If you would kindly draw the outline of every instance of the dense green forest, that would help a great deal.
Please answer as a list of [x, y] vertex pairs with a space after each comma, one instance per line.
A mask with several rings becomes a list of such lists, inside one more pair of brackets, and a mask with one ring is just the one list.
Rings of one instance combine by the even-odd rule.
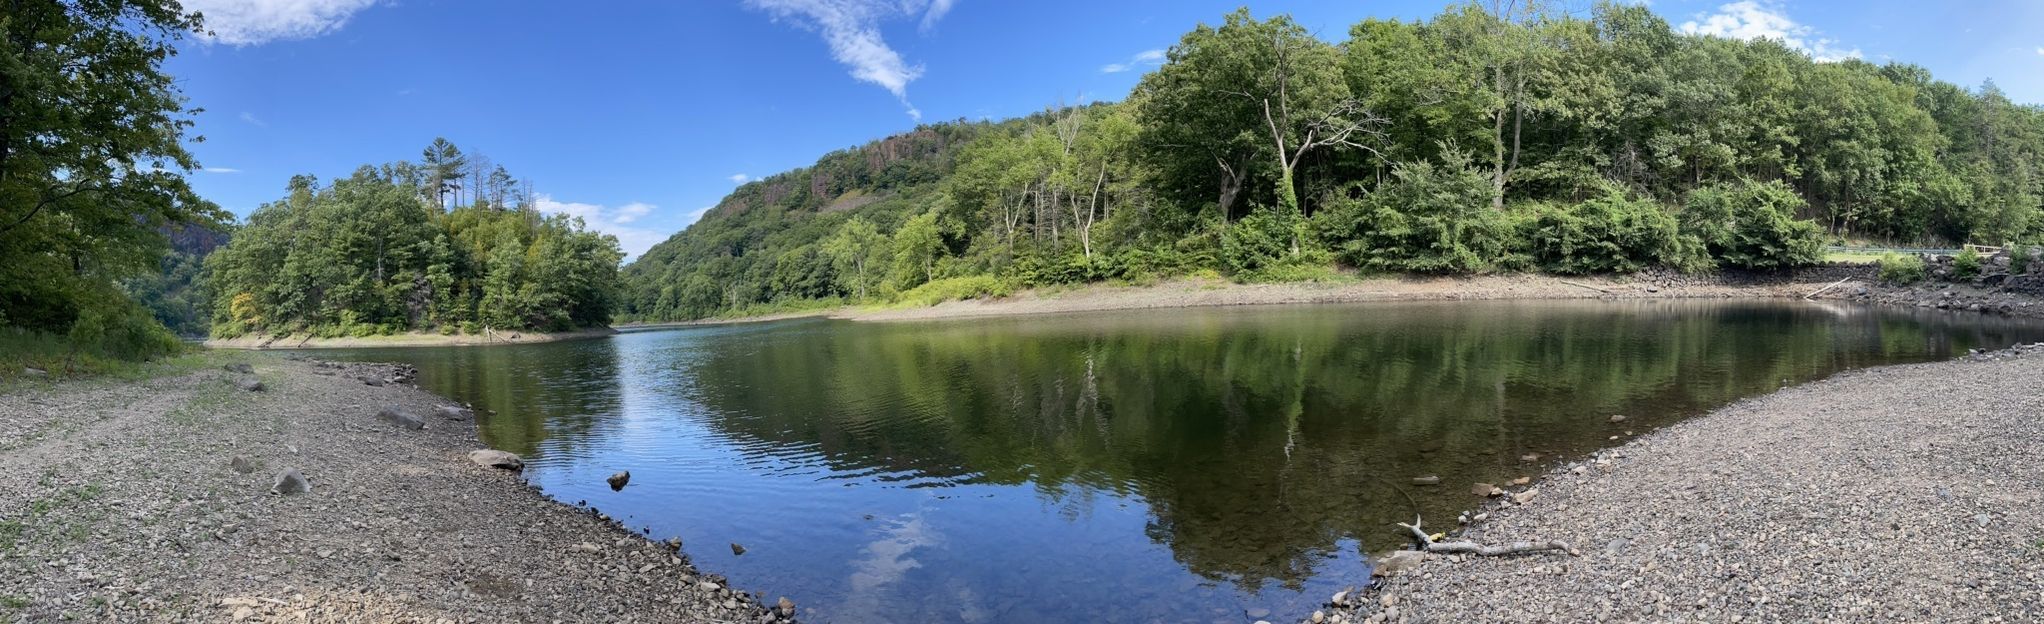
[[0, 16], [0, 348], [9, 364], [91, 369], [104, 362], [155, 357], [180, 350], [183, 345], [123, 288], [123, 282], [159, 271], [169, 246], [167, 234], [187, 225], [214, 226], [228, 215], [192, 192], [183, 176], [198, 167], [186, 146], [192, 116], [174, 80], [161, 69], [183, 36], [201, 31], [200, 20], [171, 2], [12, 2]]
[[377, 167], [367, 166], [325, 187], [313, 176], [294, 176], [287, 197], [256, 209], [225, 246], [206, 259], [203, 281], [212, 294], [211, 333], [217, 337], [303, 333], [321, 337], [383, 335], [403, 332], [478, 333], [488, 330], [565, 330], [609, 323], [622, 255], [614, 237], [587, 230], [578, 217], [541, 214], [527, 188], [502, 167], [463, 152], [446, 139], [437, 139], [422, 152], [421, 163], [401, 161]]
[[946, 122], [823, 157], [816, 165], [746, 184], [691, 227], [626, 266], [622, 317], [638, 320], [684, 319], [819, 302], [930, 301], [1038, 285], [1214, 272], [1245, 280], [1313, 279], [1344, 270], [1435, 273], [1541, 270], [1560, 273], [1625, 272], [1649, 267], [1769, 269], [1816, 263], [1825, 241], [1996, 244], [2037, 240], [2044, 206], [2044, 110], [2012, 102], [1990, 83], [1971, 89], [1935, 80], [1921, 66], [1818, 61], [1781, 43], [1679, 34], [1646, 7], [1605, 2], [1583, 16], [1547, 11], [1536, 3], [1501, 15], [1471, 3], [1419, 22], [1366, 20], [1335, 44], [1318, 39], [1283, 15], [1259, 21], [1244, 9], [1186, 34], [1124, 102], [1060, 108], [1009, 122]]

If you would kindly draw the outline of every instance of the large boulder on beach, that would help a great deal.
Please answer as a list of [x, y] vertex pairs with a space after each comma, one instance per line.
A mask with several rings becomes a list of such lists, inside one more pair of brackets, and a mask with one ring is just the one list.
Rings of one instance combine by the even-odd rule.
[[481, 449], [470, 452], [469, 457], [474, 463], [484, 466], [516, 471], [522, 470], [523, 466], [522, 458], [515, 454], [509, 452], [493, 449]]
[[417, 415], [409, 412], [398, 406], [388, 406], [381, 409], [376, 415], [377, 419], [396, 426], [402, 429], [415, 430], [422, 430], [425, 426], [425, 420]]
[[245, 391], [256, 392], [264, 391], [265, 387], [260, 380], [252, 378], [242, 378], [234, 381], [235, 386]]
[[271, 492], [272, 494], [285, 495], [310, 492], [311, 487], [308, 479], [298, 469], [286, 469], [276, 475]]

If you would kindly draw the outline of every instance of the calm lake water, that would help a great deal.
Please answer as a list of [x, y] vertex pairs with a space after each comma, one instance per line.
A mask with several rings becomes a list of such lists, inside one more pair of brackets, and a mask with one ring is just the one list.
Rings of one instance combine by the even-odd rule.
[[[679, 537], [702, 569], [728, 575], [737, 587], [795, 599], [809, 622], [1014, 622], [1018, 621], [1247, 622], [1245, 610], [1270, 609], [1272, 621], [1298, 620], [1342, 587], [1367, 581], [1369, 555], [1403, 543], [1392, 523], [1421, 514], [1441, 528], [1476, 501], [1469, 486], [1539, 473], [1546, 466], [1738, 399], [1850, 368], [1947, 358], [1967, 350], [2044, 340], [2044, 325], [1969, 314], [1781, 302], [1581, 302], [1411, 303], [1163, 310], [893, 324], [813, 320], [630, 333], [603, 340], [510, 347], [372, 350], [344, 357], [416, 364], [424, 387], [477, 405], [485, 442], [526, 456], [528, 478], [558, 500], [591, 504], [656, 538]], [[616, 470], [632, 471], [631, 485], [613, 493], [603, 479]], [[1439, 487], [1411, 486], [1419, 475], [1440, 475]]]

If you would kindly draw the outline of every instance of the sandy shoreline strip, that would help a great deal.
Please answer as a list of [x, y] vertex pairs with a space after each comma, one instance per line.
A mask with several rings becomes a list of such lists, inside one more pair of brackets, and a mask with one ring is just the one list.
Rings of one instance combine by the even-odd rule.
[[[1502, 508], [1494, 502], [1467, 532], [1473, 541], [1564, 540], [1581, 553], [1496, 557], [1433, 556], [1323, 616], [1334, 622], [1665, 622], [1682, 621], [2011, 622], [2044, 620], [2044, 487], [2044, 348], [2034, 346], [1947, 361], [1854, 371], [1736, 403], [1559, 468], [1529, 487], [1539, 492], [1525, 505]], [[1429, 518], [1432, 531], [1455, 527], [1454, 518]]]
[[[140, 381], [89, 379], [15, 388], [0, 398], [0, 621], [151, 621], [768, 622], [788, 619], [673, 551], [585, 512], [552, 501], [509, 471], [481, 466], [468, 457], [479, 445], [473, 421], [436, 412], [450, 401], [405, 384], [402, 369], [381, 365], [331, 365], [242, 352], [213, 352], [206, 368]], [[276, 473], [297, 468], [311, 481], [311, 493], [282, 496], [269, 494]], [[423, 431], [379, 421], [377, 411], [390, 406], [425, 418]], [[222, 370], [221, 361], [252, 363], [252, 375]], [[243, 473], [229, 464], [238, 456], [255, 467]], [[263, 382], [259, 392], [236, 385], [251, 379]]]
[[[1402, 301], [1615, 298], [1769, 298], [1800, 297], [1839, 279], [1833, 272], [1807, 271], [1763, 278], [1726, 279], [1713, 276], [1647, 275], [1568, 277], [1529, 274], [1441, 277], [1377, 277], [1326, 283], [1238, 284], [1219, 280], [1181, 279], [1143, 286], [1092, 285], [1024, 291], [1006, 298], [953, 301], [922, 308], [849, 308], [830, 313], [831, 318], [868, 321], [905, 321], [1101, 311], [1219, 306]], [[1865, 267], [1853, 267], [1843, 272], [1865, 272]]]
[[508, 331], [483, 334], [457, 334], [415, 333], [381, 336], [322, 338], [301, 334], [282, 336], [245, 336], [229, 339], [207, 339], [203, 344], [210, 348], [267, 350], [358, 348], [452, 346], [481, 346], [540, 343], [597, 338], [615, 335], [618, 331], [609, 327], [597, 327], [563, 332]]

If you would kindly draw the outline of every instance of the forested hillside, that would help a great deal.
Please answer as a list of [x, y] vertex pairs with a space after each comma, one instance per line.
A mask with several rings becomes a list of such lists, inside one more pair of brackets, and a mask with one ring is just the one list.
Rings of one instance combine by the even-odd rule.
[[1313, 279], [1344, 267], [1368, 271], [1440, 273], [1540, 270], [1560, 273], [1623, 272], [1647, 267], [1772, 269], [1816, 262], [1826, 239], [1936, 244], [2035, 242], [2044, 200], [2044, 110], [2012, 102], [1990, 83], [1969, 89], [1933, 79], [1924, 68], [1901, 63], [1819, 62], [1781, 43], [1683, 35], [1642, 5], [1606, 3], [1581, 16], [1545, 12], [1538, 4], [1501, 15], [1470, 4], [1419, 22], [1367, 20], [1336, 42], [1322, 41], [1283, 16], [1259, 20], [1243, 10], [1187, 33], [1123, 103], [1064, 108], [1004, 123], [945, 122], [824, 158], [815, 166], [744, 185], [702, 220], [625, 268], [624, 317], [641, 320], [683, 319], [817, 301], [927, 301], [1038, 285], [1216, 271], [1244, 280]]
[[488, 330], [562, 330], [607, 324], [611, 316], [621, 254], [613, 237], [587, 230], [578, 218], [540, 214], [529, 191], [501, 167], [492, 168], [441, 138], [424, 151], [421, 164], [402, 161], [378, 167], [366, 166], [326, 187], [310, 175], [293, 177], [287, 198], [259, 207], [226, 245], [205, 260], [205, 284], [212, 293], [211, 332], [216, 337], [305, 333], [321, 337], [378, 335], [405, 332], [476, 333]]

